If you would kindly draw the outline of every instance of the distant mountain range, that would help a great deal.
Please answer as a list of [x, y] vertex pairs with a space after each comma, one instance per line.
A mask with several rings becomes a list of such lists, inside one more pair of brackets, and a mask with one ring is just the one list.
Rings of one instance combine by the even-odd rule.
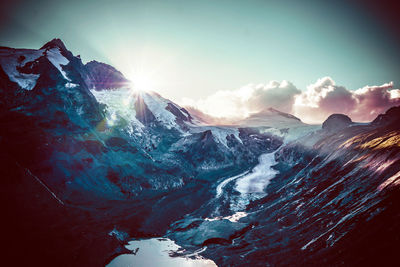
[[[200, 114], [180, 106], [156, 93], [136, 90], [122, 74], [112, 66], [95, 61], [85, 64], [68, 50], [60, 39], [54, 39], [37, 50], [0, 47], [0, 155], [1, 191], [8, 257], [14, 259], [23, 254], [25, 263], [58, 266], [95, 266], [107, 264], [117, 255], [126, 252], [123, 245], [127, 238], [169, 237], [189, 251], [196, 251], [206, 247], [201, 254], [221, 266], [368, 265], [389, 263], [397, 257], [397, 243], [400, 237], [399, 181], [400, 177], [400, 107], [393, 107], [370, 123], [354, 123], [344, 114], [333, 114], [321, 125], [307, 125], [295, 116], [269, 108], [231, 125], [212, 125]], [[121, 232], [124, 238], [115, 238], [113, 230]], [[21, 240], [32, 247], [21, 250]]]

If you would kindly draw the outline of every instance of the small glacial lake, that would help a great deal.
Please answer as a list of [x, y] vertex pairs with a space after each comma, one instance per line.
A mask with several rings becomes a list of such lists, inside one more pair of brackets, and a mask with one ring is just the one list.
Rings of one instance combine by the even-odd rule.
[[150, 239], [138, 240], [129, 241], [125, 247], [133, 253], [129, 254], [122, 254], [113, 259], [106, 267], [140, 267], [144, 266], [149, 267], [192, 267], [213, 267], [217, 266], [212, 260], [206, 259], [195, 253], [184, 256], [176, 256], [172, 257], [172, 255], [182, 251], [182, 248], [169, 239], [163, 238], [154, 238]]

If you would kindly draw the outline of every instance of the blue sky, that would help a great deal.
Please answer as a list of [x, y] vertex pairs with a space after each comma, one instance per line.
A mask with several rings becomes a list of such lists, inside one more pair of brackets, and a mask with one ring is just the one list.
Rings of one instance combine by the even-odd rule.
[[107, 0], [93, 1], [24, 1], [18, 0], [3, 4], [0, 22], [0, 45], [7, 46], [37, 48], [54, 37], [60, 37], [74, 54], [80, 54], [84, 61], [97, 60], [111, 64], [132, 79], [150, 80], [151, 88], [176, 101], [183, 97], [195, 99], [203, 98], [219, 90], [233, 90], [250, 83], [267, 83], [271, 80], [289, 80], [301, 90], [321, 77], [330, 76], [337, 83], [353, 90], [368, 85], [379, 85], [394, 80], [394, 86], [398, 86], [400, 69], [398, 43], [390, 26], [375, 13], [373, 6], [364, 5], [359, 1], [184, 1], [111, 1]]

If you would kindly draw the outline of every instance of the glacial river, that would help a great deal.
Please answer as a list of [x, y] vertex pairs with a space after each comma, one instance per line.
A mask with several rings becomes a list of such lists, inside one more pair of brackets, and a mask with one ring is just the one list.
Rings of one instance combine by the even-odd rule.
[[[217, 266], [214, 262], [199, 255], [206, 247], [201, 250], [188, 254], [172, 240], [165, 238], [153, 238], [151, 239], [135, 240], [129, 241], [125, 247], [133, 253], [127, 254], [119, 255], [106, 266], [111, 267], [132, 267], [139, 266], [154, 267], [158, 266], [167, 267], [206, 267]], [[227, 178], [220, 182], [216, 188], [216, 195], [214, 201], [219, 201], [225, 198], [230, 199], [232, 215], [222, 217], [208, 218], [205, 220], [217, 220], [226, 219], [232, 222], [237, 222], [241, 218], [247, 215], [244, 209], [250, 200], [259, 198], [265, 196], [265, 188], [278, 172], [271, 167], [276, 164], [275, 157], [275, 152], [261, 155], [259, 158], [259, 162], [251, 171], [247, 171], [235, 176]], [[232, 197], [226, 189], [228, 185], [240, 194]]]

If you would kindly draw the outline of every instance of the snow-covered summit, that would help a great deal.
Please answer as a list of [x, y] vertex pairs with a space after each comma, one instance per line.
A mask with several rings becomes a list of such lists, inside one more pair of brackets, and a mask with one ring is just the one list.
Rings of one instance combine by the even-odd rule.
[[[54, 39], [37, 50], [33, 49], [18, 49], [3, 47], [0, 48], [0, 66], [8, 76], [11, 81], [17, 83], [21, 89], [28, 90], [32, 90], [36, 85], [38, 80], [45, 72], [49, 72], [48, 63], [54, 66], [64, 80], [64, 83], [71, 81], [64, 68], [71, 62], [67, 57], [72, 56], [60, 39]], [[54, 74], [48, 74], [55, 79], [56, 79]]]
[[68, 51], [65, 45], [62, 41], [62, 40], [58, 38], [55, 38], [45, 44], [40, 48], [40, 50], [44, 50], [49, 49], [58, 48], [63, 51]]
[[239, 125], [254, 127], [264, 127], [285, 128], [303, 124], [300, 119], [288, 113], [282, 112], [273, 108], [268, 108], [256, 113], [251, 114], [251, 115], [243, 120], [238, 122]]
[[137, 91], [129, 87], [124, 88], [98, 91], [94, 90], [91, 91], [98, 101], [106, 105], [109, 116], [109, 124], [115, 125], [113, 124], [121, 119], [123, 119], [131, 124], [140, 128], [147, 127], [163, 127], [169, 130], [174, 129], [183, 133], [188, 132], [189, 128], [195, 126], [196, 124], [190, 114], [183, 108], [178, 105], [154, 92]]

